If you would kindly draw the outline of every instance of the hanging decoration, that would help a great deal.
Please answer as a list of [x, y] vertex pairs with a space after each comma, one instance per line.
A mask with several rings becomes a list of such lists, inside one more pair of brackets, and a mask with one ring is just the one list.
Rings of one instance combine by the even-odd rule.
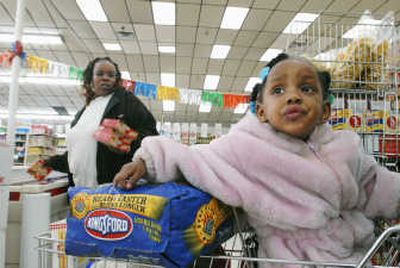
[[224, 94], [223, 97], [223, 103], [224, 103], [223, 107], [226, 108], [236, 108], [237, 105], [241, 103], [248, 103], [250, 100], [250, 96], [246, 95], [228, 94]]
[[152, 84], [149, 84], [136, 81], [135, 84], [135, 95], [139, 96], [143, 96], [148, 98], [151, 99], [155, 100], [157, 96], [157, 89], [156, 85]]
[[202, 92], [201, 90], [185, 89], [180, 89], [180, 103], [184, 104], [195, 105], [200, 105]]
[[157, 88], [157, 100], [170, 100], [179, 101], [180, 99], [178, 88], [174, 87], [165, 86], [159, 85]]
[[210, 102], [213, 106], [222, 107], [223, 107], [223, 94], [219, 92], [202, 91], [201, 100], [203, 102]]

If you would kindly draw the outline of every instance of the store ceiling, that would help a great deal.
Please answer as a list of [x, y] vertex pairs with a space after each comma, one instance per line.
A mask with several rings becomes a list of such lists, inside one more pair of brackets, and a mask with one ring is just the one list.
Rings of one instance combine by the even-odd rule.
[[[256, 77], [264, 64], [260, 59], [268, 47], [284, 49], [289, 45], [287, 36], [281, 33], [290, 20], [299, 12], [320, 13], [320, 22], [335, 25], [350, 25], [357, 22], [363, 11], [369, 9], [377, 19], [381, 19], [388, 11], [395, 11], [396, 21], [400, 21], [400, 0], [206, 0], [176, 0], [176, 26], [155, 25], [150, 0], [100, 0], [109, 22], [91, 22], [86, 20], [75, 0], [26, 0], [27, 10], [24, 22], [24, 27], [33, 27], [58, 29], [65, 43], [56, 46], [38, 45], [25, 45], [25, 52], [50, 60], [84, 68], [89, 60], [99, 56], [109, 56], [119, 63], [121, 71], [129, 71], [131, 79], [160, 85], [160, 72], [175, 73], [176, 88], [202, 89], [205, 76], [209, 74], [221, 76], [217, 90], [222, 92], [245, 93], [244, 89], [250, 77]], [[31, 109], [53, 111], [52, 106], [63, 107], [71, 114], [75, 113], [83, 104], [76, 87], [66, 86], [53, 86], [24, 84], [20, 86], [19, 99], [20, 110], [27, 111]], [[162, 112], [162, 102], [144, 100], [159, 121], [221, 122], [227, 124], [235, 122], [243, 115], [234, 114], [232, 110], [215, 108], [209, 113], [198, 113], [198, 106], [178, 104], [174, 112]], [[250, 9], [240, 30], [221, 29], [220, 25], [226, 6], [248, 7]], [[0, 0], [0, 26], [14, 26], [17, 0]], [[214, 44], [227, 45], [232, 46], [226, 59], [209, 59]], [[8, 97], [8, 84], [0, 84], [0, 108], [7, 109]], [[175, 54], [166, 54], [158, 52], [158, 45], [173, 45], [177, 48]], [[122, 51], [107, 51], [102, 47], [103, 42], [118, 43], [122, 46]], [[10, 45], [6, 43], [0, 43], [0, 51], [5, 51]]]

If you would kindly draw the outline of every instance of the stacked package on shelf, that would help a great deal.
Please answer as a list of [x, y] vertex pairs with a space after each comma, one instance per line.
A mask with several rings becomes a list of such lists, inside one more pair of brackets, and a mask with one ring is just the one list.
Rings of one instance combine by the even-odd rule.
[[387, 79], [385, 67], [388, 58], [389, 42], [385, 40], [379, 43], [375, 43], [371, 38], [361, 38], [350, 43], [343, 52], [338, 53], [336, 60], [337, 62], [333, 67], [331, 71], [333, 83], [332, 84], [332, 88], [343, 88], [348, 89], [355, 88], [370, 89], [374, 90], [382, 88], [381, 86]]
[[124, 152], [129, 152], [131, 143], [137, 138], [138, 134], [136, 131], [130, 128], [126, 124], [121, 121], [117, 119], [104, 119], [101, 124], [99, 128], [95, 132], [93, 135], [96, 140], [103, 143], [112, 148], [119, 151]]
[[43, 180], [52, 170], [52, 168], [44, 166], [45, 163], [44, 160], [40, 159], [41, 160], [36, 161], [32, 166], [27, 169], [27, 173], [28, 173], [33, 176], [36, 180]]

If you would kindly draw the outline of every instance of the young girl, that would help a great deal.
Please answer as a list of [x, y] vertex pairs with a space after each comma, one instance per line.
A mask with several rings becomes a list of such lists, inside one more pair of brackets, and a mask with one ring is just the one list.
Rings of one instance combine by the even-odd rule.
[[258, 257], [295, 260], [358, 262], [374, 240], [372, 218], [379, 216], [393, 218], [399, 214], [400, 176], [378, 165], [373, 158], [362, 151], [359, 135], [349, 131], [332, 131], [327, 123], [330, 113], [328, 94], [330, 78], [318, 72], [312, 64], [305, 60], [281, 54], [267, 65], [267, 74], [257, 98], [256, 114], [249, 113], [224, 136], [206, 145], [188, 147], [162, 137], [151, 137], [145, 138], [132, 163], [126, 164], [114, 178], [114, 185], [130, 189], [142, 175], [152, 181], [163, 182], [184, 176], [193, 185], [209, 193], [229, 205], [243, 208], [256, 232], [260, 245]]

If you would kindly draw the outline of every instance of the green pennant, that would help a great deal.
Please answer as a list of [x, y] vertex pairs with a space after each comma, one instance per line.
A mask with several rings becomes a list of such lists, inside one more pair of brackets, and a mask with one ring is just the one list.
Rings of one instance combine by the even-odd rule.
[[223, 94], [222, 94], [218, 92], [203, 91], [201, 96], [201, 100], [204, 102], [211, 102], [213, 106], [223, 107]]

